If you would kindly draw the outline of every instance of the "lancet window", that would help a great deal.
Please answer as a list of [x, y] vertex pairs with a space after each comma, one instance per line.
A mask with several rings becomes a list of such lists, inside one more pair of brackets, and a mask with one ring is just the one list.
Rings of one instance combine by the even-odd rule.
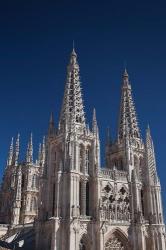
[[30, 207], [30, 211], [36, 211], [37, 209], [37, 202], [36, 197], [32, 197], [31, 200]]
[[38, 186], [37, 179], [37, 175], [35, 173], [32, 177], [32, 188], [37, 188]]

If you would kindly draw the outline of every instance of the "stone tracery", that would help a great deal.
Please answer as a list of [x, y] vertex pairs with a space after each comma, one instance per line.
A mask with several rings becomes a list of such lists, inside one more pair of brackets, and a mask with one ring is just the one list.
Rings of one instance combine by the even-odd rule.
[[129, 221], [130, 219], [129, 199], [129, 195], [127, 190], [123, 187], [122, 186], [116, 194], [115, 190], [108, 184], [103, 188], [101, 196], [102, 197], [100, 209], [100, 214], [102, 218], [103, 219], [112, 220]]
[[118, 238], [113, 234], [111, 238], [106, 242], [105, 246], [105, 250], [124, 250], [126, 249], [123, 244], [119, 239], [120, 238]]

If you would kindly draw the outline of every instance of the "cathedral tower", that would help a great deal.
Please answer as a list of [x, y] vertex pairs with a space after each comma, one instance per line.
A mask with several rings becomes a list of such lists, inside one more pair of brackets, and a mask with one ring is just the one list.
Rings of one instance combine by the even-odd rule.
[[[82, 94], [80, 83], [80, 78], [79, 67], [75, 50], [73, 49], [67, 69], [67, 77], [64, 96], [60, 116], [58, 129], [54, 128], [53, 116], [51, 116], [46, 144], [47, 150], [47, 155], [46, 164], [42, 181], [41, 207], [39, 211], [39, 220], [37, 224], [37, 249], [78, 249], [80, 242], [80, 232], [84, 232], [88, 224], [92, 224], [91, 229], [95, 231], [95, 226], [90, 218], [97, 218], [97, 206], [98, 200], [97, 181], [96, 177], [100, 166], [100, 147], [98, 129], [95, 110], [93, 114], [92, 130], [86, 125]], [[49, 233], [46, 237], [45, 233], [46, 227]], [[41, 242], [41, 238], [46, 239]], [[44, 195], [47, 193], [47, 197]]]
[[63, 101], [60, 116], [58, 128], [56, 129], [54, 123], [53, 115], [51, 115], [45, 149], [45, 163], [43, 167], [43, 174], [40, 180], [39, 213], [39, 217], [35, 224], [36, 234], [36, 250], [43, 250], [128, 250], [165, 250], [165, 227], [163, 217], [160, 182], [157, 174], [155, 157], [153, 143], [149, 128], [148, 128], [145, 143], [143, 142], [137, 120], [137, 116], [133, 99], [129, 77], [126, 68], [122, 76], [122, 85], [120, 110], [117, 137], [115, 141], [111, 140], [108, 132], [106, 147], [106, 164], [104, 168], [101, 168], [100, 159], [100, 141], [95, 108], [93, 112], [92, 125], [92, 129], [86, 124], [80, 80], [79, 66], [75, 50], [73, 49], [67, 69], [67, 77]]

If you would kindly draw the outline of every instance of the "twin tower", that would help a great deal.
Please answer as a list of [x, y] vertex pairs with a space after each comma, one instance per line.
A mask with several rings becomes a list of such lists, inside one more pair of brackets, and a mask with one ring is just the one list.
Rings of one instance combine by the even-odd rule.
[[[92, 128], [90, 129], [86, 124], [80, 81], [79, 68], [76, 51], [73, 49], [67, 71], [67, 77], [64, 96], [59, 121], [59, 126], [55, 130], [53, 118], [51, 115], [47, 137], [43, 144], [42, 151], [36, 165], [32, 163], [32, 159], [28, 157], [29, 163], [24, 168], [28, 177], [23, 173], [22, 166], [17, 162], [14, 166], [19, 174], [15, 177], [14, 200], [11, 212], [12, 227], [24, 220], [24, 224], [35, 218], [34, 226], [35, 234], [35, 245], [34, 249], [39, 250], [166, 250], [165, 228], [163, 216], [160, 181], [157, 174], [154, 147], [149, 128], [147, 128], [145, 143], [141, 137], [131, 91], [128, 73], [125, 69], [122, 78], [122, 88], [118, 132], [118, 136], [114, 142], [107, 135], [105, 168], [101, 168], [100, 159], [100, 147], [99, 132], [95, 109], [93, 113]], [[29, 187], [29, 190], [24, 190], [24, 186]], [[31, 146], [29, 146], [29, 154], [31, 155]], [[6, 171], [10, 172], [10, 165]], [[24, 191], [21, 195], [21, 187]], [[3, 203], [0, 210], [3, 211]]]

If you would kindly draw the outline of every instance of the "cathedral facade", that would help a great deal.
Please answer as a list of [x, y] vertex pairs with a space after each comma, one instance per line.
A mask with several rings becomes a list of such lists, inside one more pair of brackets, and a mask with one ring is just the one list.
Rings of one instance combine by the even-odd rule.
[[146, 132], [146, 141], [142, 140], [137, 120], [137, 116], [131, 91], [131, 86], [126, 69], [122, 76], [122, 84], [119, 123], [116, 141], [112, 141], [108, 130], [105, 152], [105, 166], [101, 168], [99, 131], [95, 109], [93, 112], [91, 128], [86, 124], [80, 80], [79, 67], [75, 50], [73, 49], [67, 71], [67, 77], [63, 101], [61, 109], [58, 128], [55, 129], [53, 115], [51, 115], [47, 136], [39, 150], [39, 159], [33, 164], [33, 156], [32, 135], [28, 146], [27, 155], [25, 163], [18, 164], [19, 135], [17, 139], [15, 150], [13, 148], [13, 140], [10, 148], [8, 160], [1, 189], [1, 199], [0, 214], [1, 222], [10, 224], [13, 229], [18, 224], [33, 222], [35, 242], [34, 249], [39, 250], [166, 250], [165, 228], [163, 214], [160, 182], [157, 174], [154, 148], [149, 126]]

